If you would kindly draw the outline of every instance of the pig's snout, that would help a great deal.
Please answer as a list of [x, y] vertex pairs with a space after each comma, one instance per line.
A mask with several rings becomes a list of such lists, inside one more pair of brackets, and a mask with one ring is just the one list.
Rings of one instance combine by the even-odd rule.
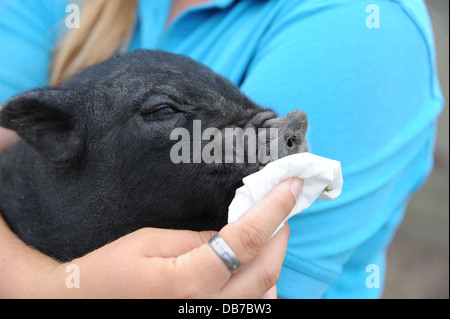
[[[299, 110], [295, 110], [283, 118], [277, 118], [266, 121], [265, 127], [277, 128], [278, 132], [277, 136], [271, 136], [271, 143], [278, 143], [278, 158], [279, 158], [296, 153], [305, 152], [309, 151], [309, 147], [306, 138], [306, 133], [308, 126], [308, 120], [305, 112]], [[276, 160], [272, 153], [272, 160]]]
[[308, 122], [307, 117], [305, 112], [298, 110], [291, 112], [285, 119], [284, 124], [280, 127], [281, 135], [285, 138], [280, 140], [285, 142], [284, 148], [285, 146], [288, 151], [295, 153], [305, 151], [305, 145], [307, 147], [306, 137], [305, 137], [308, 126]]

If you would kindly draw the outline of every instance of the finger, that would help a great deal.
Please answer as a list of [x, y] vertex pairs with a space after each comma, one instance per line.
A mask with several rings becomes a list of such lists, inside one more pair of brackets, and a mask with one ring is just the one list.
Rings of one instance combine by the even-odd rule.
[[165, 258], [176, 257], [186, 253], [208, 242], [210, 238], [218, 232], [210, 231], [203, 231], [201, 232], [185, 230], [174, 230], [155, 228], [143, 228], [129, 235], [131, 240], [135, 241], [137, 252], [143, 256], [152, 257], [156, 256]]
[[274, 237], [270, 239], [257, 256], [240, 270], [232, 276], [221, 292], [221, 298], [260, 298], [263, 296], [276, 298], [276, 290], [275, 286], [279, 278], [280, 273], [287, 247], [289, 238], [289, 228], [287, 222]]
[[253, 259], [264, 245], [271, 237], [275, 231], [289, 214], [295, 205], [296, 201], [296, 197], [294, 197], [294, 190], [298, 195], [303, 185], [303, 181], [297, 178], [292, 178], [281, 183], [271, 190], [263, 199], [258, 202], [250, 209], [237, 221], [229, 224], [220, 231], [220, 235], [230, 247], [242, 263], [244, 264]]

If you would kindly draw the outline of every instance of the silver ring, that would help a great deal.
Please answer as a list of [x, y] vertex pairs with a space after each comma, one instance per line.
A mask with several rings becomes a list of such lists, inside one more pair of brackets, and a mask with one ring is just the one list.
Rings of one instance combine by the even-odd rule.
[[231, 272], [237, 271], [241, 264], [241, 263], [230, 247], [228, 245], [217, 233], [209, 240], [209, 244], [215, 252], [225, 264]]

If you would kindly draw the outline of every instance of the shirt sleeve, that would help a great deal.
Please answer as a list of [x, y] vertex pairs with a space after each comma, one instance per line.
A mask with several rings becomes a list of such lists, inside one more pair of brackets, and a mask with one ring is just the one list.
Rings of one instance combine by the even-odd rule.
[[1, 0], [0, 5], [0, 38], [3, 46], [0, 52], [0, 105], [13, 95], [23, 91], [47, 84], [49, 67], [55, 43], [64, 28], [64, 18], [67, 1], [61, 0], [41, 0], [37, 1], [21, 0]]
[[[371, 1], [379, 7], [380, 28], [369, 28], [366, 21], [371, 12], [366, 12], [367, 3], [362, 1], [303, 1], [286, 4], [267, 31], [249, 68], [241, 89], [256, 102], [272, 107], [283, 116], [293, 109], [303, 109], [309, 118], [308, 138], [312, 153], [340, 161], [342, 166], [344, 185], [341, 196], [333, 202], [317, 201], [309, 208], [290, 220], [291, 237], [278, 288], [280, 296], [290, 298], [321, 298], [339, 276], [358, 282], [344, 284], [364, 287], [365, 267], [383, 252], [400, 220], [407, 199], [422, 183], [431, 169], [435, 121], [442, 107], [442, 101], [433, 64], [433, 49], [418, 23], [397, 1]], [[344, 272], [353, 267], [358, 267], [359, 276], [344, 276]], [[357, 259], [355, 253], [360, 246], [367, 249], [365, 256]]]

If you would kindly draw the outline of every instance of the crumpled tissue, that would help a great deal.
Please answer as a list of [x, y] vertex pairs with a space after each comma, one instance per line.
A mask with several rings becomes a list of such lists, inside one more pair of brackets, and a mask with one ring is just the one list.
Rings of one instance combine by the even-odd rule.
[[284, 222], [293, 216], [309, 207], [316, 199], [332, 201], [339, 196], [342, 190], [343, 181], [340, 162], [309, 153], [299, 153], [284, 157], [269, 163], [265, 167], [259, 171], [243, 178], [243, 186], [237, 189], [234, 198], [228, 208], [228, 223], [235, 221], [258, 201], [264, 197], [272, 188], [284, 180], [293, 177], [298, 177], [304, 181], [303, 190], [298, 198], [295, 206], [289, 215], [277, 229], [274, 234], [283, 226]]

